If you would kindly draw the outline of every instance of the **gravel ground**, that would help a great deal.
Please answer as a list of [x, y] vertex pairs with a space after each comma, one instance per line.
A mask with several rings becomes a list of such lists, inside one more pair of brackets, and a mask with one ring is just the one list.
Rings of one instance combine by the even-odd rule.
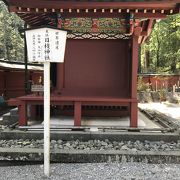
[[34, 165], [18, 166], [4, 167], [0, 167], [1, 180], [42, 180], [44, 179], [59, 180], [111, 180], [109, 179], [116, 180], [180, 180], [180, 165], [170, 164], [154, 164], [132, 163], [110, 163], [112, 164], [102, 163], [93, 164], [87, 163], [89, 164], [51, 164], [51, 174], [50, 178], [46, 178], [43, 174], [43, 165]]
[[[111, 142], [107, 139], [103, 140], [105, 141], [95, 140], [91, 140], [84, 142], [78, 141], [80, 140], [73, 141], [51, 140], [51, 149], [77, 150], [87, 150], [85, 151], [92, 150], [123, 150], [144, 151], [176, 151], [180, 150], [180, 141], [176, 142], [169, 142], [159, 141], [155, 142], [151, 141], [147, 141], [147, 140], [143, 142], [138, 141], [138, 140], [134, 142], [130, 141], [123, 141], [119, 142], [115, 141]], [[9, 148], [43, 148], [43, 139], [41, 140], [24, 140], [21, 139], [17, 140], [0, 140], [0, 147]]]

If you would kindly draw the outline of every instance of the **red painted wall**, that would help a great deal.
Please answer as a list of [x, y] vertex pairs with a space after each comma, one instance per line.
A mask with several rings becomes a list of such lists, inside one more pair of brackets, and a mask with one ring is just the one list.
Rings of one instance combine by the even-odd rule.
[[11, 71], [11, 72], [6, 73], [6, 91], [5, 96], [9, 98], [9, 97], [14, 98], [12, 97], [17, 97], [23, 95], [24, 95], [25, 90], [24, 87], [24, 72], [20, 71], [14, 71], [16, 72]]
[[[5, 99], [14, 98], [14, 97], [23, 96], [25, 94], [24, 79], [24, 70], [20, 70], [16, 71], [12, 70], [7, 70], [3, 71], [4, 70], [0, 71], [0, 95], [4, 94]], [[39, 79], [40, 76], [42, 76], [42, 72], [38, 72], [34, 71], [29, 73], [29, 79], [32, 79], [34, 83], [37, 83]]]
[[[85, 40], [68, 40], [67, 43], [65, 57], [64, 87], [63, 93], [72, 95], [99, 96], [130, 97], [129, 86], [130, 76], [129, 78], [130, 65], [128, 57], [128, 49], [129, 40], [91, 40], [87, 39]], [[58, 65], [58, 71], [62, 71], [60, 65]]]
[[[125, 96], [129, 94], [123, 90], [129, 88], [127, 84], [125, 84], [128, 79], [127, 71], [123, 71], [123, 68], [127, 68], [128, 64], [119, 60], [124, 58], [115, 58], [115, 63], [116, 65], [113, 72], [108, 70], [111, 66], [111, 61], [108, 61], [106, 55], [104, 62], [98, 62], [96, 66], [95, 65], [97, 60], [95, 60], [95, 54], [89, 56], [84, 62], [76, 61], [68, 62], [68, 56], [66, 56], [65, 64], [66, 68], [65, 88], [63, 92], [66, 93], [78, 93], [80, 92], [83, 96], [84, 94], [91, 95], [98, 95], [121, 96]], [[0, 71], [0, 95], [4, 94], [6, 99], [7, 99], [24, 95], [25, 90], [24, 87], [24, 71], [7, 71], [9, 72]], [[164, 76], [160, 75], [138, 75], [142, 77], [145, 83], [151, 83], [152, 89], [155, 90], [156, 80], [158, 85], [158, 89], [163, 88], [167, 84], [169, 90], [172, 90], [172, 86], [176, 84], [177, 85], [180, 80], [180, 75], [168, 75]], [[43, 76], [43, 72], [37, 71], [30, 71], [30, 78], [36, 84], [37, 84], [40, 76]], [[99, 72], [100, 63], [103, 64], [103, 71]], [[78, 63], [84, 63], [84, 68], [78, 68], [82, 66]], [[77, 79], [76, 83], [72, 82], [71, 78]], [[86, 83], [83, 87], [80, 83]], [[122, 86], [117, 82], [122, 82]], [[72, 70], [72, 66], [76, 68]], [[73, 57], [80, 57], [78, 55]], [[82, 76], [83, 72], [85, 75]], [[112, 77], [112, 82], [110, 81]], [[95, 87], [97, 84], [97, 88]], [[122, 88], [122, 90], [119, 89]], [[97, 94], [94, 93], [97, 92]], [[59, 64], [58, 67], [59, 69]]]

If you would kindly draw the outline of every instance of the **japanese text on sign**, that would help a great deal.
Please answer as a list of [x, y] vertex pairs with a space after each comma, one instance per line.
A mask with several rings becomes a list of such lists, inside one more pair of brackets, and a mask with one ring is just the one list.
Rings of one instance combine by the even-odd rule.
[[66, 38], [67, 32], [61, 30], [49, 28], [38, 28], [40, 29], [30, 30], [26, 31], [26, 36], [27, 44], [28, 50], [27, 48], [28, 54], [28, 58], [29, 62], [43, 62], [47, 61], [52, 62], [63, 62], [64, 60], [64, 54], [65, 50]]

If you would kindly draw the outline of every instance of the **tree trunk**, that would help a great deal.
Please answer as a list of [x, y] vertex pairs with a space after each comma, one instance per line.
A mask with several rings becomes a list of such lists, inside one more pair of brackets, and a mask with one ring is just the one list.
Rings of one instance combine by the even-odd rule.
[[145, 53], [145, 58], [144, 62], [145, 64], [144, 65], [146, 74], [149, 70], [150, 64], [150, 54], [149, 50], [146, 50]]
[[173, 58], [171, 65], [171, 69], [172, 73], [175, 73], [176, 71], [176, 58]]
[[159, 44], [157, 50], [157, 56], [156, 54], [157, 59], [157, 63], [156, 66], [159, 67], [160, 67], [160, 63], [159, 52]]

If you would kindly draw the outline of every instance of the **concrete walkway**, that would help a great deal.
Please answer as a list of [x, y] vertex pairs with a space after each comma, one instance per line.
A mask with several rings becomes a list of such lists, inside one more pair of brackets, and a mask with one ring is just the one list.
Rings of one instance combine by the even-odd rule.
[[165, 114], [165, 115], [178, 120], [180, 121], [180, 104], [176, 104], [165, 102], [161, 102], [163, 103], [139, 103], [138, 106], [142, 109], [146, 109], [159, 112]]
[[[129, 117], [82, 117], [82, 126], [87, 127], [117, 127], [128, 128], [130, 125], [130, 121]], [[66, 127], [73, 127], [74, 125], [74, 121], [73, 117], [61, 116], [57, 116], [55, 117], [51, 117], [51, 128]], [[147, 118], [143, 113], [139, 112], [138, 113], [138, 127], [141, 128], [151, 128], [149, 129], [156, 128], [154, 129], [159, 128], [159, 126]], [[33, 121], [28, 124], [32, 127], [30, 128], [43, 128], [43, 121], [41, 124], [37, 124], [33, 125]]]

